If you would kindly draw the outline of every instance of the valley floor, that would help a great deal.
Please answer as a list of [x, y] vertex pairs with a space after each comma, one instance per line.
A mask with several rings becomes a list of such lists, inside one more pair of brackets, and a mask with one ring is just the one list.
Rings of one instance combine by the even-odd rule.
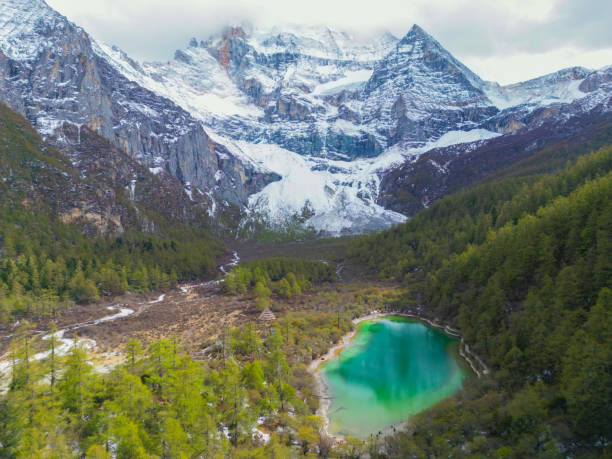
[[[216, 279], [203, 282], [185, 283], [170, 291], [141, 294], [131, 293], [85, 305], [78, 305], [54, 318], [48, 317], [31, 318], [36, 336], [42, 338], [49, 332], [51, 321], [55, 321], [58, 331], [64, 331], [64, 337], [92, 341], [96, 344], [93, 352], [96, 368], [109, 369], [124, 359], [124, 348], [130, 339], [136, 338], [146, 345], [161, 338], [176, 339], [187, 352], [195, 356], [203, 349], [217, 341], [225, 328], [238, 327], [252, 321], [257, 321], [259, 314], [255, 307], [255, 299], [249, 295], [239, 296], [224, 294], [221, 283]], [[228, 246], [228, 252], [217, 261], [220, 271], [229, 270], [238, 258], [243, 261], [273, 256], [291, 256], [338, 262], [342, 281], [329, 285], [320, 286], [297, 297], [289, 299], [272, 298], [271, 309], [279, 316], [288, 311], [315, 311], [328, 310], [337, 306], [328, 304], [331, 294], [336, 304], [351, 303], [358, 296], [374, 292], [378, 294], [393, 292], [398, 286], [371, 281], [357, 280], [356, 267], [344, 265], [344, 243], [339, 239], [285, 243], [272, 245], [232, 240]], [[7, 354], [13, 330], [5, 327], [0, 332], [0, 361], [9, 359]], [[115, 312], [121, 310], [127, 313], [108, 320]], [[42, 339], [37, 339], [41, 350], [46, 346]]]

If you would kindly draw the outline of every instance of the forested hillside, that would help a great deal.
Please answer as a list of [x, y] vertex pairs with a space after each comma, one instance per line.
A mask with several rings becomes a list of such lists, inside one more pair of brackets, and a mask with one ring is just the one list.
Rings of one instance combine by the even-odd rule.
[[[8, 376], [10, 391], [0, 398], [0, 457], [27, 457], [148, 458], [152, 457], [261, 458], [315, 457], [317, 451], [327, 455], [334, 444], [329, 437], [321, 434], [322, 419], [314, 415], [319, 402], [314, 390], [313, 378], [306, 368], [315, 351], [324, 352], [328, 343], [336, 340], [352, 328], [349, 319], [338, 323], [335, 312], [319, 312], [288, 314], [276, 323], [272, 334], [269, 326], [259, 326], [252, 322], [243, 327], [224, 330], [222, 342], [212, 348], [210, 358], [202, 362], [194, 361], [174, 338], [155, 341], [145, 349], [138, 340], [130, 340], [126, 346], [127, 359], [107, 375], [93, 368], [90, 355], [77, 344], [66, 357], [59, 357], [53, 352], [59, 344], [54, 335], [43, 342], [49, 353], [41, 360], [31, 359], [34, 348], [26, 323], [22, 324], [11, 345], [12, 373]], [[363, 312], [358, 306], [351, 313], [358, 314]]]
[[[106, 151], [107, 143], [98, 140], [95, 158], [86, 167], [83, 160], [68, 157], [42, 140], [24, 118], [0, 104], [0, 324], [30, 314], [50, 314], [66, 308], [73, 302], [91, 302], [103, 295], [118, 295], [128, 290], [138, 292], [172, 287], [179, 280], [216, 275], [215, 257], [221, 253], [222, 246], [212, 235], [206, 219], [169, 222], [168, 209], [155, 212], [156, 200], [168, 192], [169, 186], [142, 168], [130, 169], [130, 159], [119, 151]], [[143, 189], [143, 195], [151, 194], [151, 201], [131, 202], [129, 190], [121, 186], [121, 176], [131, 177], [132, 172], [140, 174], [150, 190]], [[97, 138], [94, 133], [83, 130], [81, 146]], [[106, 178], [98, 179], [97, 168], [106, 170]]]
[[470, 245], [483, 244], [490, 231], [499, 229], [509, 224], [515, 224], [521, 216], [534, 213], [560, 196], [567, 196], [585, 183], [609, 172], [612, 167], [612, 148], [608, 147], [580, 158], [576, 163], [552, 175], [505, 179], [484, 184], [442, 199], [404, 224], [374, 235], [360, 238], [350, 245], [349, 256], [366, 265], [372, 274], [376, 273], [380, 278], [402, 280], [405, 276], [422, 269], [429, 271], [439, 268], [449, 255], [461, 253]]
[[406, 224], [361, 240], [352, 247], [352, 255], [384, 278], [394, 278], [411, 285], [400, 305], [409, 308], [421, 302], [427, 314], [457, 325], [468, 343], [493, 368], [493, 378], [420, 416], [413, 429], [388, 441], [389, 453], [407, 456], [412, 454], [463, 455], [466, 446], [471, 453], [504, 457], [563, 456], [601, 453], [610, 440], [612, 391], [611, 360], [612, 290], [612, 148], [606, 148], [584, 157], [557, 174], [538, 178], [494, 182], [445, 198]]

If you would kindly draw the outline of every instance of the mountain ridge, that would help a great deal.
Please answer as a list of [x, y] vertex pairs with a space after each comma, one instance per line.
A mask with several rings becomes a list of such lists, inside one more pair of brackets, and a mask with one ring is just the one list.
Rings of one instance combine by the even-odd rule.
[[[9, 26], [12, 22], [29, 21], [22, 15], [0, 15], [0, 75], [0, 98], [28, 117], [44, 135], [51, 135], [62, 121], [87, 125], [156, 173], [167, 173], [180, 179], [188, 196], [196, 190], [208, 199], [210, 212], [242, 213], [237, 227], [246, 227], [256, 216], [280, 231], [286, 222], [300, 219], [304, 227], [328, 234], [359, 232], [383, 227], [403, 221], [407, 217], [384, 207], [387, 200], [380, 197], [381, 183], [400, 166], [410, 164], [432, 148], [450, 148], [449, 139], [455, 139], [454, 154], [463, 155], [499, 136], [522, 135], [546, 125], [554, 126], [555, 136], [562, 135], [564, 125], [574, 116], [600, 117], [609, 111], [612, 74], [610, 67], [594, 71], [574, 67], [524, 82], [504, 86], [484, 81], [458, 60], [421, 27], [415, 24], [401, 39], [382, 33], [373, 41], [353, 41], [349, 33], [316, 26], [288, 27], [280, 26], [267, 30], [231, 27], [207, 40], [193, 39], [167, 63], [139, 63], [118, 48], [96, 41], [46, 5], [41, 4], [62, 28], [38, 27], [36, 21], [21, 28], [41, 41], [32, 59], [11, 59]], [[1, 1], [15, 10], [21, 4], [12, 0]], [[423, 202], [438, 198], [434, 191]], [[59, 44], [70, 53], [57, 52]]]

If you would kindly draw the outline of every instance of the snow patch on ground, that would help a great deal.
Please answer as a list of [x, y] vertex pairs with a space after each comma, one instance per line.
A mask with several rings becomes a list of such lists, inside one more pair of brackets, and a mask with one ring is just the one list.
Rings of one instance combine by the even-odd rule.
[[220, 270], [224, 275], [231, 271], [232, 269], [238, 265], [240, 261], [240, 257], [236, 251], [234, 251], [232, 255], [232, 260], [231, 258], [230, 262], [225, 265], [221, 265], [219, 268]]
[[190, 182], [186, 182], [185, 185], [184, 190], [187, 195], [192, 202], [194, 201], [193, 196], [191, 184]]
[[148, 304], [154, 304], [162, 302], [165, 298], [166, 294], [161, 294], [158, 298], [149, 302]]
[[428, 149], [439, 148], [459, 144], [469, 143], [497, 137], [501, 134], [483, 129], [474, 129], [469, 131], [450, 131], [441, 136], [439, 139], [432, 143]]
[[263, 432], [256, 427], [253, 427], [252, 430], [253, 437], [254, 439], [258, 439], [264, 443], [265, 445], [270, 440], [271, 436], [271, 434]]
[[[58, 357], [69, 354], [75, 346], [88, 351], [94, 350], [97, 345], [95, 340], [84, 338], [74, 339], [65, 337], [65, 334], [83, 327], [97, 325], [103, 323], [117, 320], [128, 316], [134, 313], [132, 309], [109, 306], [107, 309], [111, 311], [119, 311], [115, 313], [92, 321], [74, 324], [59, 330], [54, 333], [45, 334], [41, 339], [46, 342], [52, 338], [56, 339], [55, 354]], [[0, 360], [0, 379], [5, 379], [10, 374], [13, 363], [7, 354], [1, 357], [5, 360]], [[29, 358], [33, 361], [40, 361], [49, 358], [52, 351], [48, 350], [34, 354]]]
[[[109, 316], [106, 316], [99, 319], [93, 321], [92, 325], [96, 325], [102, 323], [116, 320], [121, 318], [126, 317], [134, 313], [133, 309], [125, 308], [119, 308], [119, 312], [116, 313]], [[108, 309], [111, 310], [116, 310], [117, 308], [113, 306], [109, 306]]]
[[323, 96], [336, 94], [344, 90], [355, 90], [361, 88], [370, 78], [374, 70], [366, 69], [364, 70], [352, 71], [346, 72], [344, 77], [319, 85], [313, 90], [313, 95], [319, 95]]

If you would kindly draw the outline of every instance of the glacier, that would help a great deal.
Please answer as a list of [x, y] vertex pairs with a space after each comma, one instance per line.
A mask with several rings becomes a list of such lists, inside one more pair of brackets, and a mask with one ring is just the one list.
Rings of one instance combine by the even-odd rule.
[[415, 160], [423, 153], [432, 149], [453, 145], [476, 142], [497, 137], [501, 134], [482, 129], [476, 129], [469, 131], [450, 131], [438, 139], [422, 146], [409, 149], [397, 147], [389, 149], [378, 157], [346, 161], [300, 155], [273, 144], [253, 143], [229, 139], [216, 136], [214, 140], [227, 146], [232, 154], [266, 172], [275, 172], [283, 178], [271, 183], [259, 192], [248, 197], [247, 215], [251, 212], [266, 213], [273, 222], [283, 223], [288, 217], [301, 213], [304, 207], [315, 214], [304, 223], [325, 234], [335, 235], [371, 231], [406, 221], [407, 217], [377, 204], [381, 173], [403, 163], [407, 160]]

